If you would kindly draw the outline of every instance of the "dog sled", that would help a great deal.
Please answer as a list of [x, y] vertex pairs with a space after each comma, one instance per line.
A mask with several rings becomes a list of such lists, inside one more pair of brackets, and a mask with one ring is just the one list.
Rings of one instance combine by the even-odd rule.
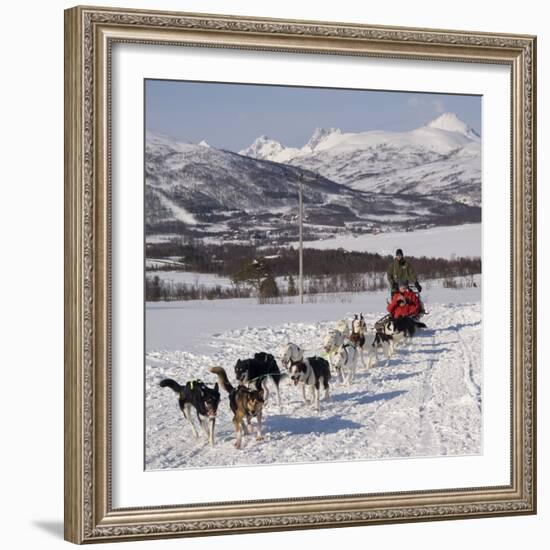
[[374, 327], [375, 331], [378, 333], [382, 333], [384, 332], [384, 328], [387, 324], [392, 318], [392, 317], [389, 313], [385, 315], [382, 318], [375, 322]]
[[[374, 328], [377, 333], [384, 333], [384, 327], [392, 320], [392, 316], [388, 313], [374, 323]], [[415, 321], [419, 321], [423, 316], [429, 313], [426, 311], [424, 303], [419, 293], [414, 291], [418, 299], [420, 307], [418, 313], [409, 317]]]

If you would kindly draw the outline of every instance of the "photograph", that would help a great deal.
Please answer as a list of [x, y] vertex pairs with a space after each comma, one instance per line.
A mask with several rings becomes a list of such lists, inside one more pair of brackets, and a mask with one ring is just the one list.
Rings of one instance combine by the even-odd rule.
[[143, 357], [145, 432], [144, 467], [147, 471], [175, 469], [468, 456], [483, 454], [482, 273], [482, 95], [155, 79], [144, 79], [144, 217], [143, 222], [145, 347]]
[[344, 23], [311, 9], [282, 18], [254, 5], [247, 14], [80, 6], [64, 10], [64, 539], [77, 544], [278, 532], [383, 525], [534, 515], [537, 509], [537, 36], [512, 20], [507, 30], [439, 16], [431, 21], [422, 10], [414, 22], [354, 18]]

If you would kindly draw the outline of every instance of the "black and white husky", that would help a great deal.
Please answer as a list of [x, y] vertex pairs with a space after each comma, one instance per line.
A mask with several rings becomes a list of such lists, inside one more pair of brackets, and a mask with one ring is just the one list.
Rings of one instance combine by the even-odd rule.
[[179, 406], [184, 416], [190, 423], [195, 437], [200, 437], [192, 419], [192, 409], [195, 409], [196, 414], [200, 424], [211, 446], [214, 446], [214, 430], [217, 411], [220, 400], [220, 395], [218, 383], [212, 388], [208, 387], [206, 384], [199, 380], [188, 381], [185, 385], [182, 386], [172, 379], [163, 379], [160, 383], [160, 387], [170, 387], [178, 396], [178, 400]]
[[418, 328], [426, 328], [426, 324], [405, 316], [406, 317], [390, 318], [383, 326], [383, 334], [390, 337], [393, 345], [399, 344], [402, 341], [410, 343]]
[[325, 400], [329, 400], [329, 384], [331, 376], [329, 363], [324, 359], [316, 356], [303, 359], [296, 363], [292, 363], [289, 370], [290, 378], [296, 385], [301, 383], [302, 389], [302, 393], [305, 405], [309, 403], [306, 397], [306, 385], [311, 389], [314, 405], [317, 411], [320, 412], [320, 397], [321, 385], [325, 391]]
[[254, 386], [257, 390], [264, 389], [264, 400], [267, 401], [269, 392], [267, 381], [270, 377], [275, 385], [279, 407], [281, 406], [281, 402], [279, 385], [282, 375], [275, 359], [273, 355], [263, 352], [255, 354], [251, 359], [238, 360], [234, 367], [236, 377], [240, 384], [248, 386]]
[[[356, 344], [360, 352], [360, 358], [363, 366], [367, 369], [378, 362], [378, 352], [380, 348], [388, 360], [393, 353], [392, 338], [375, 330], [371, 332], [367, 330], [367, 325], [362, 314], [355, 316], [352, 322], [352, 331], [349, 339]], [[365, 364], [363, 353], [367, 350], [367, 364]]]
[[281, 347], [279, 351], [279, 355], [284, 368], [289, 369], [292, 363], [296, 363], [302, 361], [304, 358], [304, 353], [302, 349], [297, 345], [291, 342], [289, 342]]

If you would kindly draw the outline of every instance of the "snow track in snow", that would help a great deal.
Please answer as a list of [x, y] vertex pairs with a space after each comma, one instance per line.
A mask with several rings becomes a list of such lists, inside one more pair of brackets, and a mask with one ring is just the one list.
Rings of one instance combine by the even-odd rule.
[[[238, 358], [250, 357], [257, 351], [277, 352], [281, 345], [291, 340], [307, 349], [306, 355], [320, 354], [322, 337], [338, 321], [290, 322], [267, 326], [248, 326], [217, 332], [209, 337], [210, 353], [196, 353], [174, 350], [150, 350], [146, 356], [146, 469], [243, 465], [474, 454], [481, 453], [481, 305], [476, 302], [430, 304], [430, 314], [424, 318], [429, 328], [418, 331], [410, 346], [398, 347], [394, 356], [387, 363], [381, 354], [378, 364], [366, 370], [359, 365], [355, 380], [350, 387], [341, 384], [334, 376], [331, 382], [331, 399], [321, 402], [321, 411], [318, 415], [311, 406], [303, 406], [300, 391], [285, 380], [281, 381], [282, 411], [277, 407], [274, 391], [264, 410], [264, 441], [256, 441], [254, 436], [245, 437], [242, 450], [236, 450], [227, 395], [223, 390], [216, 426], [216, 445], [211, 449], [204, 438], [195, 439], [177, 404], [176, 396], [170, 389], [158, 387], [161, 378], [170, 377], [181, 383], [196, 377], [213, 384], [215, 377], [207, 371], [214, 365], [223, 366], [234, 381], [233, 366]], [[365, 314], [369, 327], [381, 315]]]

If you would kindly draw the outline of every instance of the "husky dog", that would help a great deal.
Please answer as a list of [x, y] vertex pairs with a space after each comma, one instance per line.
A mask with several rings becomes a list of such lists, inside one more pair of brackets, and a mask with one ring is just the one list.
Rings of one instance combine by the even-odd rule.
[[183, 387], [172, 379], [167, 378], [160, 382], [160, 387], [170, 387], [178, 396], [179, 406], [184, 416], [190, 423], [195, 437], [199, 436], [192, 419], [192, 414], [191, 409], [195, 409], [199, 422], [207, 437], [211, 446], [214, 446], [214, 429], [216, 416], [220, 398], [219, 385], [215, 384], [214, 388], [210, 388], [200, 380], [196, 380], [188, 381]]
[[383, 333], [388, 336], [391, 336], [393, 345], [395, 345], [402, 341], [411, 342], [417, 328], [426, 328], [426, 325], [409, 317], [401, 317], [397, 318], [391, 318], [383, 325]]
[[326, 335], [323, 341], [323, 347], [326, 352], [329, 352], [338, 347], [342, 346], [346, 341], [344, 334], [340, 331], [336, 329], [331, 329]]
[[[349, 338], [350, 342], [352, 342], [359, 351], [359, 355], [362, 365], [366, 368], [364, 357], [364, 349], [366, 341], [365, 334], [367, 329], [367, 325], [361, 312], [359, 317], [356, 313], [353, 319], [351, 325], [351, 332]], [[369, 356], [369, 363], [370, 361], [370, 354]]]
[[337, 330], [343, 334], [344, 338], [349, 338], [351, 333], [350, 328], [346, 320], [342, 319], [337, 322], [335, 328]]
[[317, 411], [320, 412], [320, 389], [322, 385], [325, 391], [325, 400], [329, 400], [329, 384], [331, 376], [329, 363], [325, 359], [318, 357], [309, 357], [291, 365], [290, 370], [290, 377], [296, 386], [299, 382], [302, 386], [302, 393], [305, 405], [309, 403], [306, 397], [305, 387], [308, 386], [312, 389], [312, 395], [314, 399], [314, 405]]
[[[378, 350], [381, 348], [387, 360], [393, 353], [393, 344], [391, 336], [380, 332], [376, 329], [374, 333], [367, 332], [367, 326], [362, 313], [355, 316], [352, 322], [352, 332], [350, 336], [350, 341], [355, 343], [359, 349], [361, 362], [365, 368], [369, 368], [378, 362]], [[363, 354], [365, 349], [367, 350], [368, 360], [366, 366]]]
[[263, 389], [250, 389], [242, 385], [234, 388], [229, 381], [226, 371], [221, 367], [213, 367], [208, 370], [217, 375], [219, 383], [224, 390], [228, 392], [230, 407], [233, 413], [233, 420], [232, 420], [236, 435], [235, 448], [241, 449], [242, 432], [249, 433], [253, 430], [251, 423], [252, 418], [256, 418], [257, 426], [257, 441], [263, 440], [262, 429], [262, 416], [264, 400], [264, 394]]
[[380, 331], [376, 331], [374, 345], [378, 348], [382, 348], [387, 361], [392, 357], [395, 351], [394, 341], [392, 335], [387, 334], [382, 330]]
[[351, 324], [351, 331], [349, 339], [364, 346], [364, 335], [367, 330], [367, 326], [362, 313], [358, 315], [355, 314]]
[[294, 363], [302, 361], [304, 357], [303, 351], [300, 347], [293, 343], [289, 342], [280, 349], [279, 354], [282, 363], [285, 368], [289, 369], [292, 363]]
[[356, 372], [357, 364], [357, 360], [360, 353], [354, 344], [349, 341], [328, 354], [329, 363], [331, 367], [335, 368], [339, 374], [343, 383], [350, 385], [353, 381]]
[[359, 354], [354, 343], [346, 340], [341, 332], [333, 328], [325, 337], [323, 341], [323, 349], [328, 355], [330, 366], [336, 369], [342, 382], [350, 384], [355, 374], [358, 356]]
[[275, 384], [279, 408], [281, 404], [279, 385], [282, 375], [275, 359], [273, 355], [263, 352], [255, 354], [252, 359], [238, 360], [234, 367], [236, 377], [240, 384], [248, 386], [254, 385], [257, 390], [264, 389], [264, 400], [267, 401], [269, 394], [269, 390], [267, 386], [267, 379], [270, 378]]

